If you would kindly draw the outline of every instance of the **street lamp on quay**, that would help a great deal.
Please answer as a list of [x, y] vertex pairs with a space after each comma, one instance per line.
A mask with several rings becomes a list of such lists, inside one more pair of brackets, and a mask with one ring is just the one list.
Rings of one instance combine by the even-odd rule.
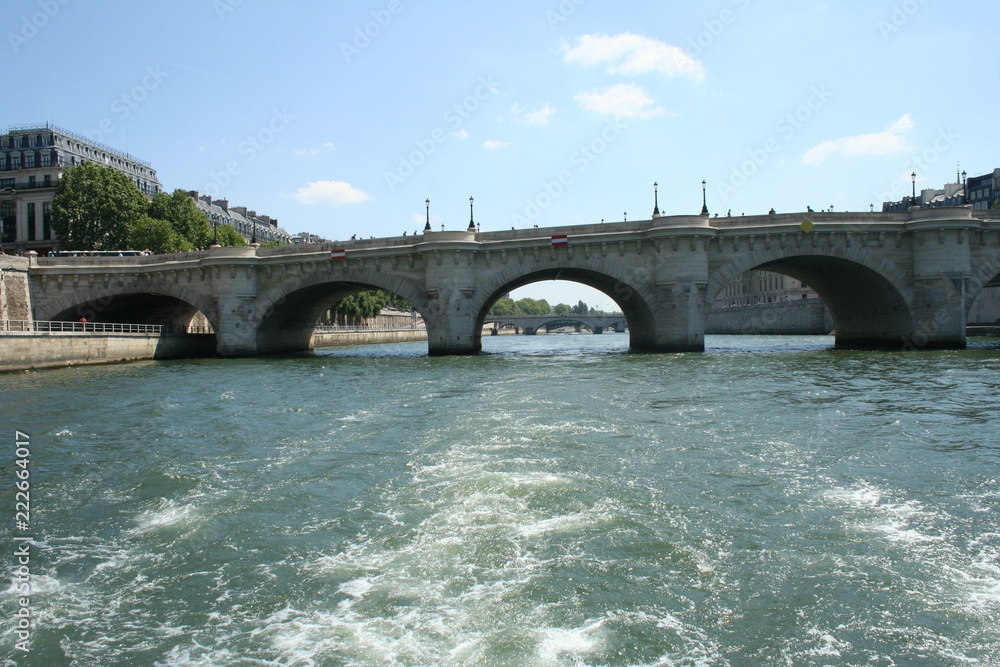
[[426, 210], [426, 221], [424, 229], [424, 232], [428, 232], [432, 231], [429, 216], [429, 208], [430, 202], [429, 198], [425, 200]]
[[706, 184], [707, 184], [705, 180], [702, 181], [703, 197], [703, 205], [701, 213], [702, 216], [709, 216], [709, 212], [707, 208], [706, 189]]
[[911, 172], [911, 198], [914, 202], [916, 200], [915, 191], [915, 184], [916, 176], [915, 172]]
[[476, 232], [476, 225], [474, 221], [474, 212], [473, 208], [474, 202], [474, 198], [470, 196], [469, 200], [470, 204], [470, 222], [467, 231], [474, 233]]

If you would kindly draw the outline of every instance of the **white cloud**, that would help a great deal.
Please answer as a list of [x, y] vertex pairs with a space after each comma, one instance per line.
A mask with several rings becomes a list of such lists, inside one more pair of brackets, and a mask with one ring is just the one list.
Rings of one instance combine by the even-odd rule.
[[645, 92], [642, 88], [633, 84], [616, 84], [602, 93], [580, 93], [574, 97], [584, 109], [606, 115], [630, 118], [649, 118], [666, 114], [665, 108], [651, 106], [655, 102]]
[[827, 157], [837, 154], [849, 156], [867, 155], [878, 156], [905, 151], [911, 149], [906, 136], [915, 126], [910, 114], [906, 114], [881, 133], [865, 134], [824, 141], [806, 152], [802, 159], [803, 164], [817, 166], [823, 163]]
[[332, 150], [336, 147], [332, 142], [325, 142], [319, 148], [315, 147], [311, 148], [294, 150], [293, 154], [298, 157], [317, 155], [321, 152], [321, 149]]
[[547, 103], [540, 109], [529, 111], [517, 103], [512, 107], [511, 112], [517, 120], [528, 124], [539, 125], [547, 125], [552, 117], [556, 112], [555, 108]]
[[611, 74], [637, 75], [656, 72], [671, 78], [686, 76], [700, 82], [705, 76], [703, 65], [680, 48], [657, 40], [633, 33], [623, 33], [612, 37], [604, 34], [585, 35], [578, 38], [575, 47], [564, 46], [564, 61], [570, 63], [578, 63], [585, 66], [608, 65], [606, 71]]
[[483, 146], [489, 150], [496, 150], [507, 147], [509, 145], [504, 142], [496, 140], [488, 140], [484, 142]]
[[467, 140], [470, 136], [469, 132], [464, 128], [463, 128], [458, 131], [451, 134], [453, 137], [459, 140]]
[[325, 204], [333, 206], [363, 202], [371, 199], [370, 195], [352, 186], [348, 183], [339, 181], [318, 181], [312, 182], [301, 188], [292, 196], [303, 204]]

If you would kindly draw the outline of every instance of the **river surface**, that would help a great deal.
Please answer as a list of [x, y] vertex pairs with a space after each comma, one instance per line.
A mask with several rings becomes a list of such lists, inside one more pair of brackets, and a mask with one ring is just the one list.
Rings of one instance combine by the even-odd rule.
[[[965, 351], [909, 353], [834, 351], [828, 337], [708, 337], [705, 354], [627, 355], [627, 335], [609, 334], [487, 338], [481, 357], [428, 358], [425, 343], [328, 349], [294, 358], [149, 362], [0, 375], [4, 432], [2, 540], [5, 571], [16, 572], [15, 536], [31, 535], [31, 652], [16, 651], [14, 584], [3, 597], [0, 653], [6, 664], [50, 666], [575, 665], [998, 665], [1000, 649], [1000, 350], [984, 344]], [[31, 525], [15, 531], [14, 430], [30, 435]]]

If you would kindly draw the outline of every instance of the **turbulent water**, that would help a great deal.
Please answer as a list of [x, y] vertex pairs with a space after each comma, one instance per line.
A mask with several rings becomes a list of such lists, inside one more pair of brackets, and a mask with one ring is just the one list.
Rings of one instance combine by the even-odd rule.
[[3, 597], [1, 651], [9, 665], [78, 665], [996, 665], [1000, 656], [1000, 349], [907, 353], [834, 351], [831, 338], [710, 337], [703, 354], [629, 355], [624, 334], [490, 338], [484, 355], [466, 358], [427, 358], [425, 344], [338, 348], [299, 358], [183, 361], [75, 368], [0, 376], [6, 437], [1, 532], [5, 569], [14, 573], [14, 431], [31, 435], [31, 642], [28, 654], [16, 649], [14, 585]]

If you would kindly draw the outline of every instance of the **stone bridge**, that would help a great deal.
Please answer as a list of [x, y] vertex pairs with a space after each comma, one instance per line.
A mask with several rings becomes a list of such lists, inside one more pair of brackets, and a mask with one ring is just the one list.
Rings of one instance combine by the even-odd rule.
[[200, 310], [216, 331], [218, 354], [228, 356], [307, 350], [320, 315], [346, 295], [372, 288], [389, 290], [411, 301], [426, 323], [430, 354], [478, 353], [488, 310], [500, 297], [521, 286], [543, 280], [565, 279], [600, 289], [618, 304], [628, 323], [632, 351], [703, 351], [706, 313], [723, 287], [749, 269], [766, 269], [804, 281], [823, 298], [835, 320], [838, 347], [964, 348], [966, 313], [979, 291], [1000, 275], [1000, 222], [974, 217], [970, 207], [912, 209], [906, 213], [811, 213], [719, 218], [680, 216], [618, 223], [491, 232], [430, 232], [416, 236], [270, 248], [215, 247], [206, 251], [149, 257], [32, 259], [28, 273], [34, 318], [185, 325]]
[[553, 314], [542, 316], [511, 316], [489, 315], [484, 320], [485, 324], [494, 323], [493, 333], [504, 327], [512, 326], [523, 331], [527, 335], [533, 335], [541, 329], [551, 330], [557, 328], [572, 326], [579, 330], [581, 326], [588, 327], [594, 334], [601, 334], [608, 328], [620, 333], [626, 331], [627, 321], [623, 313], [613, 315], [577, 315], [571, 314], [561, 315]]

